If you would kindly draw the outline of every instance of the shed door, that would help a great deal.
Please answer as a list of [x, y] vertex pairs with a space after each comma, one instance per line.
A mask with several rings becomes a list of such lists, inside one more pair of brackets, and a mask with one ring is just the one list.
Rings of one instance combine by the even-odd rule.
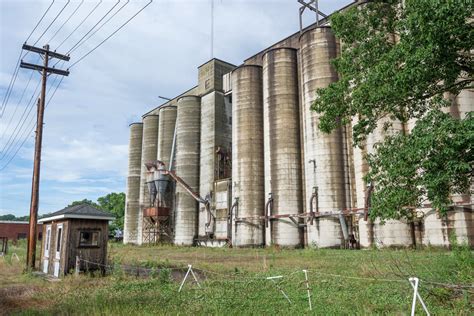
[[59, 277], [61, 257], [61, 253], [63, 236], [63, 224], [58, 224], [57, 227], [56, 234], [56, 238], [54, 267], [54, 276]]
[[46, 237], [44, 240], [44, 252], [43, 267], [43, 271], [44, 273], [48, 273], [49, 257], [51, 242], [51, 225], [47, 225], [46, 228]]

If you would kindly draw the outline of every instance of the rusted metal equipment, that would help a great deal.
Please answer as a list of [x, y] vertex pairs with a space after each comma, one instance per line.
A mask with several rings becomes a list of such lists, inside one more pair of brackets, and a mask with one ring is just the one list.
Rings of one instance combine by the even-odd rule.
[[203, 198], [196, 192], [180, 177], [173, 171], [167, 170], [163, 161], [156, 160], [145, 164], [148, 171], [148, 178], [147, 182], [150, 195], [150, 206], [144, 209], [143, 217], [149, 233], [145, 234], [146, 229], [144, 227], [144, 242], [153, 243], [163, 240], [164, 237], [171, 239], [172, 235], [170, 219], [171, 211], [173, 202], [171, 186], [171, 180], [182, 187], [189, 195], [199, 203], [204, 205], [208, 215], [206, 224], [206, 228], [212, 231], [211, 227], [215, 221], [215, 217], [210, 208], [210, 199]]

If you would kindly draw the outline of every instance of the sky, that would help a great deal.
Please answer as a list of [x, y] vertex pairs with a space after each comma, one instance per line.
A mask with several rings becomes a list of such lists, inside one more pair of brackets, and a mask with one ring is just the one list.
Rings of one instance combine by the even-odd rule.
[[[154, 0], [151, 4], [105, 43], [70, 69], [70, 75], [63, 79], [45, 111], [41, 174], [39, 213], [43, 214], [59, 210], [76, 200], [88, 199], [93, 200], [112, 192], [125, 192], [128, 160], [129, 124], [141, 120], [141, 115], [162, 103], [158, 96], [173, 97], [197, 84], [197, 67], [211, 58], [211, 0]], [[0, 113], [0, 167], [0, 214], [29, 215], [34, 147], [33, 119], [36, 112], [34, 106], [36, 98], [35, 89], [41, 80], [39, 72], [20, 69], [8, 101]], [[301, 5], [295, 0], [214, 0], [214, 57], [239, 65], [246, 59], [299, 29], [298, 9]], [[53, 23], [54, 18], [66, 4], [66, 0], [56, 0], [47, 14], [26, 43], [41, 46], [48, 44], [59, 53], [66, 53], [116, 4], [116, 0], [104, 0], [76, 31], [64, 43], [60, 45], [97, 4], [98, 0], [72, 0]], [[0, 0], [0, 98], [3, 102], [23, 44], [52, 1], [48, 0]], [[65, 69], [80, 59], [145, 5], [150, 0], [132, 0], [97, 32], [71, 52], [71, 62], [60, 63], [55, 67]], [[352, 0], [320, 0], [320, 11], [328, 14], [348, 4]], [[51, 96], [60, 78], [51, 74], [46, 95]], [[42, 63], [37, 54], [31, 53], [23, 57], [25, 62]], [[304, 12], [304, 26], [316, 21], [313, 12]], [[127, 1], [122, 0], [98, 26], [104, 22]], [[21, 116], [28, 118], [22, 126]]]

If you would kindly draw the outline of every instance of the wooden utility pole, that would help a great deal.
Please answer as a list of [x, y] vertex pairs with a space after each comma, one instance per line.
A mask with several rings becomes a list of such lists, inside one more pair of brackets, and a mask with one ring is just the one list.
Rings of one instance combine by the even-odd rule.
[[68, 61], [71, 57], [51, 52], [49, 49], [49, 45], [39, 48], [24, 44], [22, 49], [38, 53], [43, 56], [44, 61], [43, 66], [21, 62], [20, 67], [35, 70], [41, 71], [42, 77], [42, 87], [40, 97], [38, 100], [37, 121], [35, 142], [34, 165], [32, 181], [32, 189], [30, 209], [29, 229], [27, 253], [27, 269], [35, 269], [36, 249], [37, 221], [39, 198], [40, 171], [44, 113], [47, 82], [47, 78], [50, 73], [67, 76], [70, 72], [48, 67], [50, 57]]

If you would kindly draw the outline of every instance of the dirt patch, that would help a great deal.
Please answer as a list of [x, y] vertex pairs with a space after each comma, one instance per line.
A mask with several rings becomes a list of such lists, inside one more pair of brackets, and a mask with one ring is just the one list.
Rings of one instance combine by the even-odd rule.
[[0, 288], [0, 315], [9, 315], [14, 311], [25, 307], [26, 306], [30, 307], [34, 305], [34, 301], [29, 300], [34, 294], [40, 290], [40, 288], [36, 286], [16, 285], [17, 286], [12, 286]]

